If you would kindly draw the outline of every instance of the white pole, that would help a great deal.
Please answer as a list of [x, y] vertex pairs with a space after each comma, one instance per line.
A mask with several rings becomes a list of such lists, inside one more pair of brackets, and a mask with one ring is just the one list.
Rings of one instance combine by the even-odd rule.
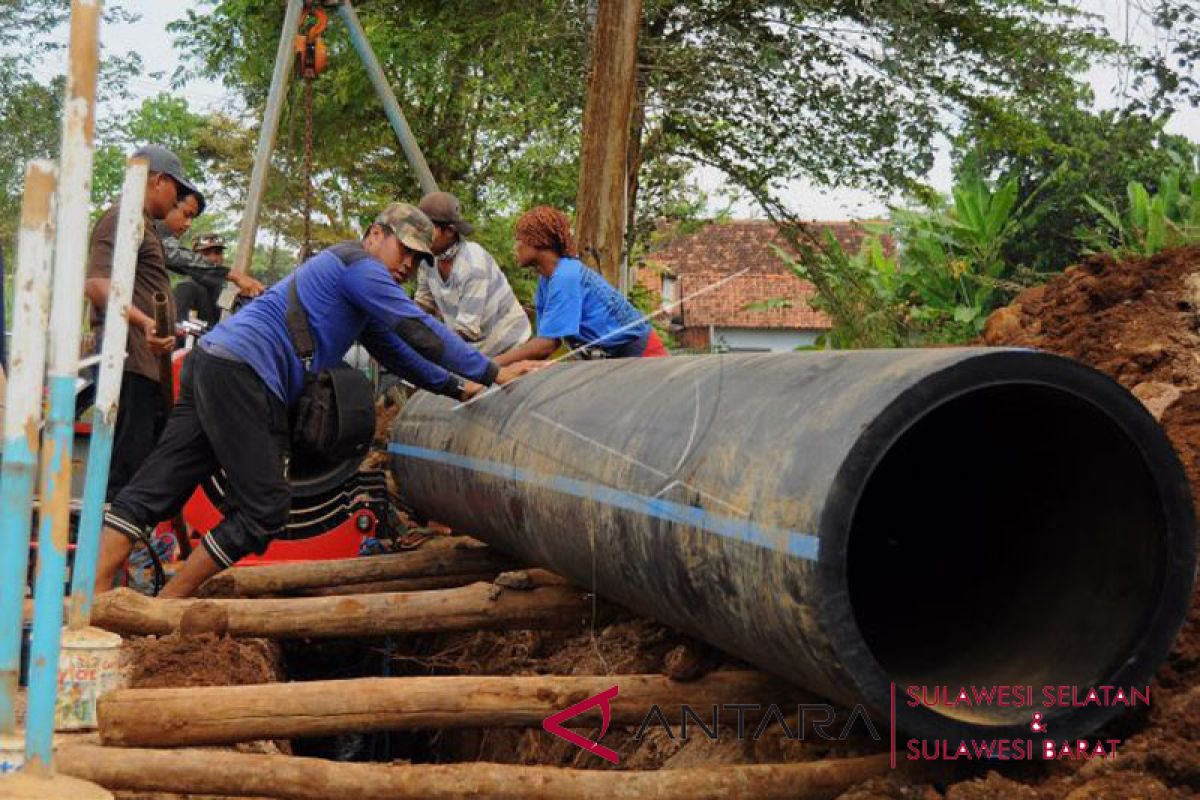
[[128, 308], [132, 301], [136, 262], [144, 232], [144, 201], [148, 175], [148, 164], [144, 158], [131, 158], [127, 164], [116, 231], [109, 294], [105, 317], [95, 409], [89, 447], [81, 515], [71, 582], [69, 625], [71, 629], [83, 629], [89, 624], [94, 591], [101, 527], [127, 342], [128, 326]]
[[54, 162], [39, 160], [28, 164], [17, 245], [17, 262], [13, 284], [13, 339], [5, 401], [3, 462], [0, 468], [0, 735], [16, 733], [15, 709], [23, 634], [23, 608], [30, 541], [32, 501], [41, 429], [47, 327], [49, 313], [52, 247], [54, 235], [54, 195], [56, 178]]
[[41, 462], [39, 533], [26, 731], [26, 772], [45, 775], [52, 767], [53, 735], [61, 642], [66, 557], [69, 535], [75, 387], [79, 350], [89, 217], [101, 3], [97, 0], [72, 0], [66, 95], [64, 103], [47, 379], [50, 401]]

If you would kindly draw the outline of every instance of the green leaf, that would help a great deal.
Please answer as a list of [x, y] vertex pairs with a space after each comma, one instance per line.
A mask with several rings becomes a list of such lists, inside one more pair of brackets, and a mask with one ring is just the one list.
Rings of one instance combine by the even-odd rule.
[[953, 319], [958, 322], [966, 323], [975, 320], [980, 314], [980, 309], [976, 307], [964, 306], [958, 306], [953, 313]]
[[1147, 215], [1147, 225], [1142, 252], [1147, 255], [1152, 255], [1162, 250], [1166, 244], [1166, 225], [1165, 204], [1162, 196], [1156, 196], [1151, 203]]
[[1149, 195], [1144, 185], [1137, 181], [1133, 181], [1128, 184], [1127, 191], [1130, 206], [1129, 211], [1131, 233], [1136, 239], [1143, 240], [1150, 223], [1150, 200]]

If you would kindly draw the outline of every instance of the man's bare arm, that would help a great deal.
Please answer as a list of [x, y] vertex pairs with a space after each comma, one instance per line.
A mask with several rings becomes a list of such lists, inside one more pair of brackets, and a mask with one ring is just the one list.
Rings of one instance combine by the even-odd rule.
[[493, 361], [502, 367], [507, 365], [526, 360], [545, 360], [551, 357], [560, 344], [557, 339], [538, 337], [533, 337], [528, 341], [510, 350], [495, 357]]

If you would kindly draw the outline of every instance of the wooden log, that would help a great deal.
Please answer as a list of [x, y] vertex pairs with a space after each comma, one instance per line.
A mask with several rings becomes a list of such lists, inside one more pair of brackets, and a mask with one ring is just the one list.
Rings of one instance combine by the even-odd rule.
[[566, 585], [568, 581], [554, 573], [539, 568], [498, 574], [494, 572], [459, 574], [399, 579], [367, 583], [356, 583], [300, 589], [289, 592], [291, 596], [319, 597], [352, 594], [367, 594], [389, 592], [417, 591], [458, 587], [481, 581], [491, 583], [504, 580], [503, 576], [526, 574], [529, 580], [529, 587], [548, 585]]
[[460, 574], [450, 575], [404, 578], [374, 582], [342, 584], [309, 588], [302, 588], [287, 592], [287, 596], [306, 597], [323, 597], [353, 594], [373, 594], [380, 593], [422, 591], [460, 587], [479, 582], [491, 583], [498, 574], [494, 572]]
[[117, 589], [97, 597], [92, 625], [124, 635], [165, 635], [180, 629], [188, 633], [212, 632], [237, 636], [273, 638], [334, 638], [477, 630], [545, 630], [578, 627], [592, 617], [592, 598], [576, 587], [558, 585], [537, 587], [524, 591], [507, 589], [484, 582], [458, 588], [417, 592], [278, 599], [182, 600], [149, 598], [127, 589]]
[[347, 584], [377, 582], [405, 578], [425, 578], [450, 575], [497, 573], [519, 566], [512, 559], [490, 548], [473, 545], [475, 541], [466, 537], [454, 537], [461, 546], [449, 546], [376, 556], [320, 561], [295, 562], [228, 569], [208, 580], [201, 588], [202, 595], [208, 597], [251, 597], [286, 594], [301, 589]]
[[[109, 745], [170, 747], [227, 744], [259, 740], [332, 736], [336, 734], [409, 729], [539, 727], [545, 718], [617, 684], [620, 692], [610, 703], [613, 724], [640, 725], [655, 704], [677, 725], [684, 703], [692, 707], [701, 718], [711, 722], [711, 707], [730, 703], [776, 705], [795, 720], [797, 703], [820, 701], [781, 680], [754, 671], [722, 671], [685, 684], [660, 675], [584, 676], [431, 676], [320, 681], [243, 686], [114, 690], [101, 696], [98, 709], [100, 740]], [[600, 725], [599, 711], [573, 717], [572, 725]], [[723, 720], [726, 727], [735, 725], [735, 712], [726, 710]]]
[[117, 790], [150, 792], [168, 791], [222, 795], [252, 795], [293, 800], [448, 800], [466, 797], [485, 797], [494, 800], [590, 800], [600, 797], [622, 800], [670, 799], [711, 800], [739, 797], [767, 800], [823, 800], [836, 797], [851, 786], [889, 771], [888, 754], [790, 764], [700, 767], [650, 771], [591, 770], [509, 765], [475, 762], [446, 765], [358, 764], [288, 756], [251, 754], [210, 750], [162, 750], [111, 748], [74, 743], [59, 749], [59, 771]]

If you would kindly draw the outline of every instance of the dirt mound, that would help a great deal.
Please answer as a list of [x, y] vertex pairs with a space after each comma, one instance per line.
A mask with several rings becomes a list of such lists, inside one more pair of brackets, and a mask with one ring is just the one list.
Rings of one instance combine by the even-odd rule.
[[265, 640], [220, 637], [212, 632], [186, 636], [176, 633], [161, 637], [148, 637], [127, 641], [125, 658], [130, 667], [129, 686], [136, 688], [243, 685], [283, 681], [283, 672], [276, 646]]
[[1151, 258], [1120, 261], [1104, 255], [1070, 268], [1045, 285], [1025, 290], [1009, 307], [996, 311], [989, 319], [983, 336], [986, 344], [1036, 347], [1078, 359], [1110, 375], [1130, 388], [1147, 380], [1191, 388], [1200, 385], [1200, 364], [1194, 356], [1200, 342], [1200, 246], [1164, 252]]

